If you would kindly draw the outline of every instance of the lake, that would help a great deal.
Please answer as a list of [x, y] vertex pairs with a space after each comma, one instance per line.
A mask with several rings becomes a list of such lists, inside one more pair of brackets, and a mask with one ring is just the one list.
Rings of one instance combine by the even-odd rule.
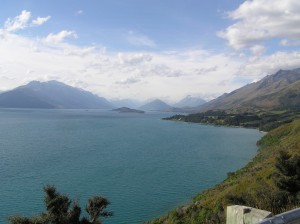
[[216, 184], [226, 178], [227, 173], [234, 171], [243, 166], [253, 158], [257, 151], [256, 142], [264, 135], [257, 130], [252, 129], [219, 127], [161, 120], [161, 118], [173, 115], [166, 113], [127, 114], [108, 111], [96, 110], [50, 110], [0, 109], [0, 223], [6, 223], [6, 217], [14, 214], [33, 215], [45, 210], [43, 202], [43, 187], [47, 184], [54, 184], [58, 191], [78, 200], [83, 207], [88, 198], [94, 195], [103, 195], [112, 203], [107, 209], [114, 212], [114, 216], [106, 219], [103, 223], [112, 224], [125, 223], [132, 224], [141, 223], [163, 214], [177, 206], [186, 204], [198, 193]]

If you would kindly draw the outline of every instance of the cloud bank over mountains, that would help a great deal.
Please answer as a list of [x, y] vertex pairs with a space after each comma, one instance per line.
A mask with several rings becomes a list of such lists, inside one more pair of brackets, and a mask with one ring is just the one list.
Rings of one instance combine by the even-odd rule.
[[[49, 20], [54, 21], [55, 17], [51, 15], [31, 16], [38, 12], [21, 11], [19, 15], [2, 22], [2, 28], [0, 28], [0, 76], [1, 90], [10, 89], [33, 80], [45, 81], [55, 79], [77, 87], [86, 89], [107, 98], [133, 98], [138, 99], [161, 98], [175, 101], [187, 95], [199, 96], [209, 99], [216, 97], [224, 92], [228, 92], [245, 84], [259, 79], [280, 69], [291, 69], [300, 67], [300, 52], [298, 48], [300, 33], [298, 26], [300, 19], [300, 3], [295, 0], [282, 1], [278, 0], [247, 0], [232, 12], [227, 12], [228, 18], [233, 23], [217, 33], [224, 41], [224, 49], [203, 48], [199, 46], [184, 48], [163, 49], [159, 42], [150, 38], [142, 32], [129, 30], [124, 33], [125, 41], [132, 45], [148, 47], [149, 50], [113, 51], [106, 46], [92, 43], [88, 45], [79, 44], [81, 33], [74, 29], [54, 30], [45, 35], [34, 35], [34, 31], [42, 26], [47, 26]], [[276, 40], [277, 50], [269, 51], [269, 41]], [[77, 11], [74, 15], [82, 14]], [[27, 30], [33, 32], [28, 35]], [[229, 48], [225, 47], [227, 43]]]

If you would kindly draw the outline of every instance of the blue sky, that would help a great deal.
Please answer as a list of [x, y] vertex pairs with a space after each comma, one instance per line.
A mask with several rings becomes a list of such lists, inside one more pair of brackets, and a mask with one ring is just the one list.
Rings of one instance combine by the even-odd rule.
[[[51, 15], [52, 19], [47, 22], [47, 25], [36, 29], [22, 31], [27, 35], [35, 35], [42, 36], [52, 32], [58, 32], [62, 30], [75, 30], [79, 37], [74, 43], [84, 45], [89, 45], [92, 43], [105, 46], [115, 51], [126, 50], [162, 50], [177, 48], [185, 48], [204, 45], [209, 47], [223, 46], [225, 41], [217, 37], [215, 33], [230, 23], [224, 18], [226, 12], [237, 7], [241, 1], [215, 0], [207, 2], [196, 0], [177, 1], [171, 0], [129, 0], [81, 1], [59, 1], [55, 0], [47, 4], [43, 1], [26, 1], [6, 0], [2, 7], [0, 19], [3, 21], [14, 16], [19, 14], [22, 10], [30, 11], [33, 16], [46, 16]], [[147, 37], [155, 42], [155, 46], [140, 45], [136, 45], [128, 43], [127, 37], [132, 35], [143, 36]]]
[[53, 79], [94, 92], [109, 99], [122, 98], [133, 98], [143, 100], [151, 98], [160, 98], [170, 101], [175, 101], [188, 95], [199, 96], [209, 99], [259, 79], [280, 69], [288, 69], [300, 67], [299, 50], [300, 31], [297, 27], [300, 21], [300, 4], [295, 0], [250, 0], [246, 1], [232, 0], [213, 0], [209, 1], [189, 0], [115, 0], [63, 1], [13, 0], [4, 0], [1, 5], [0, 14], [0, 69], [0, 89], [7, 90], [34, 80], [46, 81]]

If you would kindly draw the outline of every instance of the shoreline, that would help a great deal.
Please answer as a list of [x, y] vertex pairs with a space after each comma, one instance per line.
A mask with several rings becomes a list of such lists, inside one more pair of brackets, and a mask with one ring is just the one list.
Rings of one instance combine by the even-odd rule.
[[168, 119], [162, 118], [162, 120], [165, 120], [173, 122], [181, 122], [191, 124], [196, 124], [208, 126], [219, 127], [237, 128], [254, 129], [255, 129], [262, 133], [268, 133], [268, 132], [260, 130], [259, 129], [258, 127], [253, 127], [237, 126], [225, 125], [221, 125], [210, 123], [193, 122], [189, 121], [177, 120]]
[[[299, 133], [292, 130], [300, 130], [300, 118], [283, 125], [269, 132], [259, 131], [264, 134], [257, 142], [257, 150], [253, 158], [242, 167], [233, 172], [229, 172], [226, 178], [213, 186], [200, 192], [193, 197], [190, 203], [185, 204], [170, 211], [160, 218], [155, 218], [145, 223], [148, 224], [186, 223], [205, 223], [208, 221], [211, 223], [224, 223], [226, 218], [225, 212], [228, 205], [238, 204], [253, 207], [264, 210], [270, 211], [274, 214], [279, 213], [271, 209], [289, 210], [291, 205], [283, 204], [282, 207], [273, 205], [271, 195], [276, 194], [276, 188], [273, 182], [269, 180], [275, 171], [275, 159], [278, 155], [280, 150], [284, 150], [289, 153], [295, 153], [300, 154], [299, 144], [293, 146], [296, 148], [283, 148], [290, 142], [299, 142]], [[265, 198], [259, 196], [260, 192], [264, 192]], [[196, 123], [194, 122], [185, 122], [188, 123]]]

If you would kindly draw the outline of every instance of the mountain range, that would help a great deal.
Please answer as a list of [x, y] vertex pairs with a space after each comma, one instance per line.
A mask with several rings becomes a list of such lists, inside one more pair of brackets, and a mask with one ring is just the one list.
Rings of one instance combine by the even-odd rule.
[[173, 109], [174, 108], [161, 100], [157, 99], [154, 100], [138, 108], [141, 110], [148, 111], [169, 111]]
[[21, 86], [9, 91], [0, 92], [0, 108], [45, 108], [68, 109], [110, 109], [118, 107], [128, 107], [148, 111], [172, 111], [193, 113], [211, 110], [225, 110], [238, 111], [286, 109], [299, 109], [300, 101], [300, 68], [292, 70], [281, 70], [274, 74], [267, 76], [260, 81], [249, 84], [231, 92], [232, 93], [226, 93], [219, 97], [211, 101], [207, 102], [200, 98], [188, 96], [172, 106], [159, 99], [154, 100], [141, 106], [141, 102], [128, 99], [120, 100], [116, 100], [111, 102], [90, 92], [77, 88], [73, 87], [57, 81], [51, 81], [45, 82], [33, 81], [25, 85]]
[[143, 105], [143, 102], [137, 101], [138, 100], [126, 99], [115, 99], [110, 101], [113, 105], [114, 106], [117, 108], [124, 107], [133, 108], [135, 109]]
[[41, 82], [37, 81], [32, 81], [26, 85], [18, 87], [14, 89], [0, 94], [0, 107], [3, 108], [49, 108], [66, 109], [112, 109], [113, 105], [104, 98], [78, 88], [72, 87], [60, 82], [56, 81]]
[[197, 107], [204, 104], [205, 103], [207, 102], [204, 99], [196, 97], [193, 97], [189, 95], [187, 96], [178, 102], [174, 104], [173, 103], [173, 107], [180, 108], [190, 108]]
[[276, 73], [272, 75], [267, 76], [261, 80], [257, 82], [249, 84], [236, 90], [232, 92], [221, 96], [196, 108], [193, 109], [194, 112], [198, 111], [217, 110], [234, 110], [238, 111], [257, 110], [290, 109], [296, 109], [300, 107], [300, 67], [299, 69], [289, 70], [281, 70]]
[[142, 106], [142, 102], [128, 99], [115, 100], [111, 102], [104, 98], [96, 95], [84, 90], [70, 86], [58, 81], [53, 80], [48, 82], [32, 81], [27, 84], [5, 92], [0, 92], [0, 108], [33, 108], [56, 109], [111, 109], [121, 107], [139, 108], [143, 110], [151, 111], [167, 111], [173, 109], [172, 107], [159, 99], [149, 102]]

